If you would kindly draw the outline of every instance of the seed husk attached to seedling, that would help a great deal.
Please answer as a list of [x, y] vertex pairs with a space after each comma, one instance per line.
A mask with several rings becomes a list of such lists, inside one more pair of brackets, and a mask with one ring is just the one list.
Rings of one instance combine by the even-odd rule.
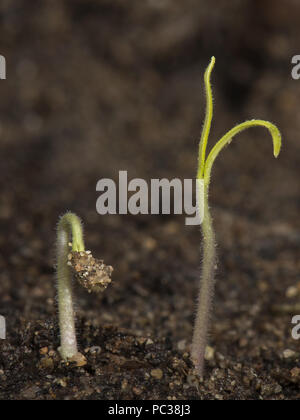
[[98, 293], [104, 291], [111, 282], [111, 275], [113, 270], [112, 266], [105, 265], [103, 261], [94, 257], [90, 251], [71, 251], [68, 255], [68, 264], [73, 270], [73, 274], [76, 279], [89, 293], [94, 292]]

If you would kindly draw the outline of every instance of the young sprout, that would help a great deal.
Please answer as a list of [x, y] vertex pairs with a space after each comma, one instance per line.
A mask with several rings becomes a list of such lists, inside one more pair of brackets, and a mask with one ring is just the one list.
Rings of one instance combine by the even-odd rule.
[[210, 316], [214, 291], [215, 279], [214, 277], [216, 261], [215, 236], [209, 209], [208, 200], [209, 186], [212, 167], [216, 158], [224, 147], [232, 141], [233, 137], [248, 128], [258, 126], [267, 128], [271, 135], [273, 143], [273, 152], [276, 159], [280, 153], [281, 145], [281, 135], [277, 127], [273, 124], [267, 121], [261, 120], [253, 120], [247, 121], [236, 126], [226, 133], [214, 146], [206, 159], [206, 148], [212, 120], [213, 110], [213, 106], [212, 91], [210, 81], [210, 77], [215, 63], [215, 59], [213, 56], [210, 63], [205, 72], [204, 79], [206, 98], [206, 113], [199, 145], [198, 166], [197, 179], [203, 180], [204, 186], [204, 216], [202, 224], [203, 246], [203, 260], [200, 286], [191, 352], [191, 357], [197, 372], [201, 377], [203, 374], [204, 360]]
[[72, 280], [73, 275], [88, 292], [95, 291], [97, 292], [105, 290], [111, 280], [112, 267], [104, 265], [103, 261], [94, 258], [90, 251], [85, 251], [83, 236], [83, 228], [80, 219], [74, 213], [68, 212], [59, 219], [57, 231], [57, 280], [58, 298], [59, 320], [61, 343], [59, 350], [61, 356], [64, 360], [79, 362], [83, 356], [78, 352], [75, 327], [75, 321], [73, 305]]

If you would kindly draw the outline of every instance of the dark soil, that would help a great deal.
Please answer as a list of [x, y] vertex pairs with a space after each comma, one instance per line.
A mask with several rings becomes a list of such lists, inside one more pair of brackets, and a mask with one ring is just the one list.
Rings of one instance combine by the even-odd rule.
[[[281, 0], [239, 1], [219, 1], [217, 8], [208, 0], [121, 1], [89, 0], [32, 2], [31, 8], [25, 0], [17, 2], [0, 1], [0, 53], [7, 58], [7, 80], [0, 80], [1, 191], [0, 200], [0, 312], [7, 320], [7, 339], [0, 342], [0, 399], [300, 399], [300, 346], [291, 336], [291, 317], [300, 313], [300, 209], [299, 188], [300, 170], [299, 113], [300, 83], [291, 79], [291, 57], [299, 52], [299, 3], [287, 0], [283, 9]], [[184, 216], [101, 216], [96, 213], [96, 183], [101, 178], [118, 179], [118, 170], [127, 170], [129, 178], [191, 178], [195, 176], [198, 140], [204, 112], [202, 74], [212, 54], [218, 59], [213, 76], [215, 104], [214, 127], [209, 145], [235, 124], [249, 118], [268, 119], [277, 124], [283, 135], [283, 150], [277, 161], [273, 158], [270, 138], [264, 130], [254, 129], [243, 134], [219, 158], [214, 168], [210, 198], [218, 242], [218, 267], [215, 302], [205, 376], [201, 383], [194, 374], [189, 358], [189, 351], [201, 260], [201, 237], [199, 228], [184, 225]], [[78, 340], [80, 349], [87, 359], [87, 365], [78, 367], [62, 363], [58, 356], [59, 334], [57, 322], [55, 276], [55, 227], [59, 216], [67, 210], [75, 211], [84, 221], [87, 249], [113, 267], [112, 284], [101, 294], [90, 294], [76, 286]]]

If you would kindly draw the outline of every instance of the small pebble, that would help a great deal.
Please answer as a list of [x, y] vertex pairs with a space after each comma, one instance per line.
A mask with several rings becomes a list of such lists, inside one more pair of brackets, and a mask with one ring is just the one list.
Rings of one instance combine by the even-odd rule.
[[133, 391], [134, 394], [138, 396], [142, 394], [142, 389], [136, 388], [138, 387], [133, 387], [132, 391]]
[[154, 378], [159, 380], [162, 379], [163, 375], [163, 373], [161, 369], [152, 369], [151, 372], [151, 376], [154, 377]]
[[54, 367], [54, 363], [52, 358], [48, 357], [44, 357], [40, 362], [40, 365], [42, 369], [53, 369]]
[[24, 398], [30, 400], [34, 399], [38, 391], [39, 393], [40, 389], [38, 386], [33, 385], [33, 386], [27, 388], [21, 391], [21, 395], [23, 399]]
[[295, 378], [300, 378], [300, 368], [296, 367], [294, 367], [290, 372], [292, 377]]
[[57, 384], [64, 388], [67, 387], [67, 381], [63, 378], [59, 378], [61, 379], [56, 379], [55, 382]]
[[86, 365], [87, 363], [87, 361], [85, 357], [81, 353], [77, 353], [77, 354], [73, 356], [73, 357], [69, 359], [70, 362], [74, 362], [76, 367], [81, 367]]
[[186, 340], [182, 340], [178, 342], [177, 347], [179, 351], [184, 351], [186, 347]]
[[215, 351], [212, 347], [208, 346], [206, 346], [205, 353], [205, 360], [208, 361], [213, 360], [215, 352]]
[[288, 349], [287, 349], [283, 351], [283, 355], [284, 359], [294, 358], [296, 356], [296, 352], [292, 350]]
[[299, 292], [299, 290], [297, 286], [290, 286], [286, 291], [286, 297], [288, 298], [292, 298], [297, 296]]
[[125, 379], [122, 381], [121, 388], [123, 391], [126, 390], [126, 389], [128, 385], [128, 381]]

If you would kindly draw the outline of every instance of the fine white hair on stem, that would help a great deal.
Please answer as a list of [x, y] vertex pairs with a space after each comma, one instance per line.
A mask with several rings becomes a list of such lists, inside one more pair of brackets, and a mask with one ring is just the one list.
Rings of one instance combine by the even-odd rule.
[[194, 327], [193, 339], [191, 353], [192, 360], [194, 361], [195, 367], [200, 376], [203, 376], [204, 360], [210, 317], [214, 293], [215, 281], [216, 250], [215, 243], [215, 236], [213, 230], [211, 217], [209, 212], [207, 196], [207, 191], [206, 191], [204, 219], [202, 225], [202, 234], [204, 239], [203, 254], [203, 259], [201, 271], [200, 284], [197, 305], [197, 309]]
[[61, 344], [59, 350], [63, 359], [77, 362], [77, 365], [82, 365], [85, 359], [83, 355], [78, 352], [75, 325], [75, 317], [72, 286], [72, 281], [73, 277], [89, 292], [103, 292], [111, 282], [111, 275], [113, 268], [104, 264], [103, 260], [98, 259], [93, 257], [91, 251], [85, 251], [83, 236], [83, 226], [79, 218], [74, 213], [68, 212], [60, 218], [57, 228], [57, 295], [59, 318], [59, 323]]

